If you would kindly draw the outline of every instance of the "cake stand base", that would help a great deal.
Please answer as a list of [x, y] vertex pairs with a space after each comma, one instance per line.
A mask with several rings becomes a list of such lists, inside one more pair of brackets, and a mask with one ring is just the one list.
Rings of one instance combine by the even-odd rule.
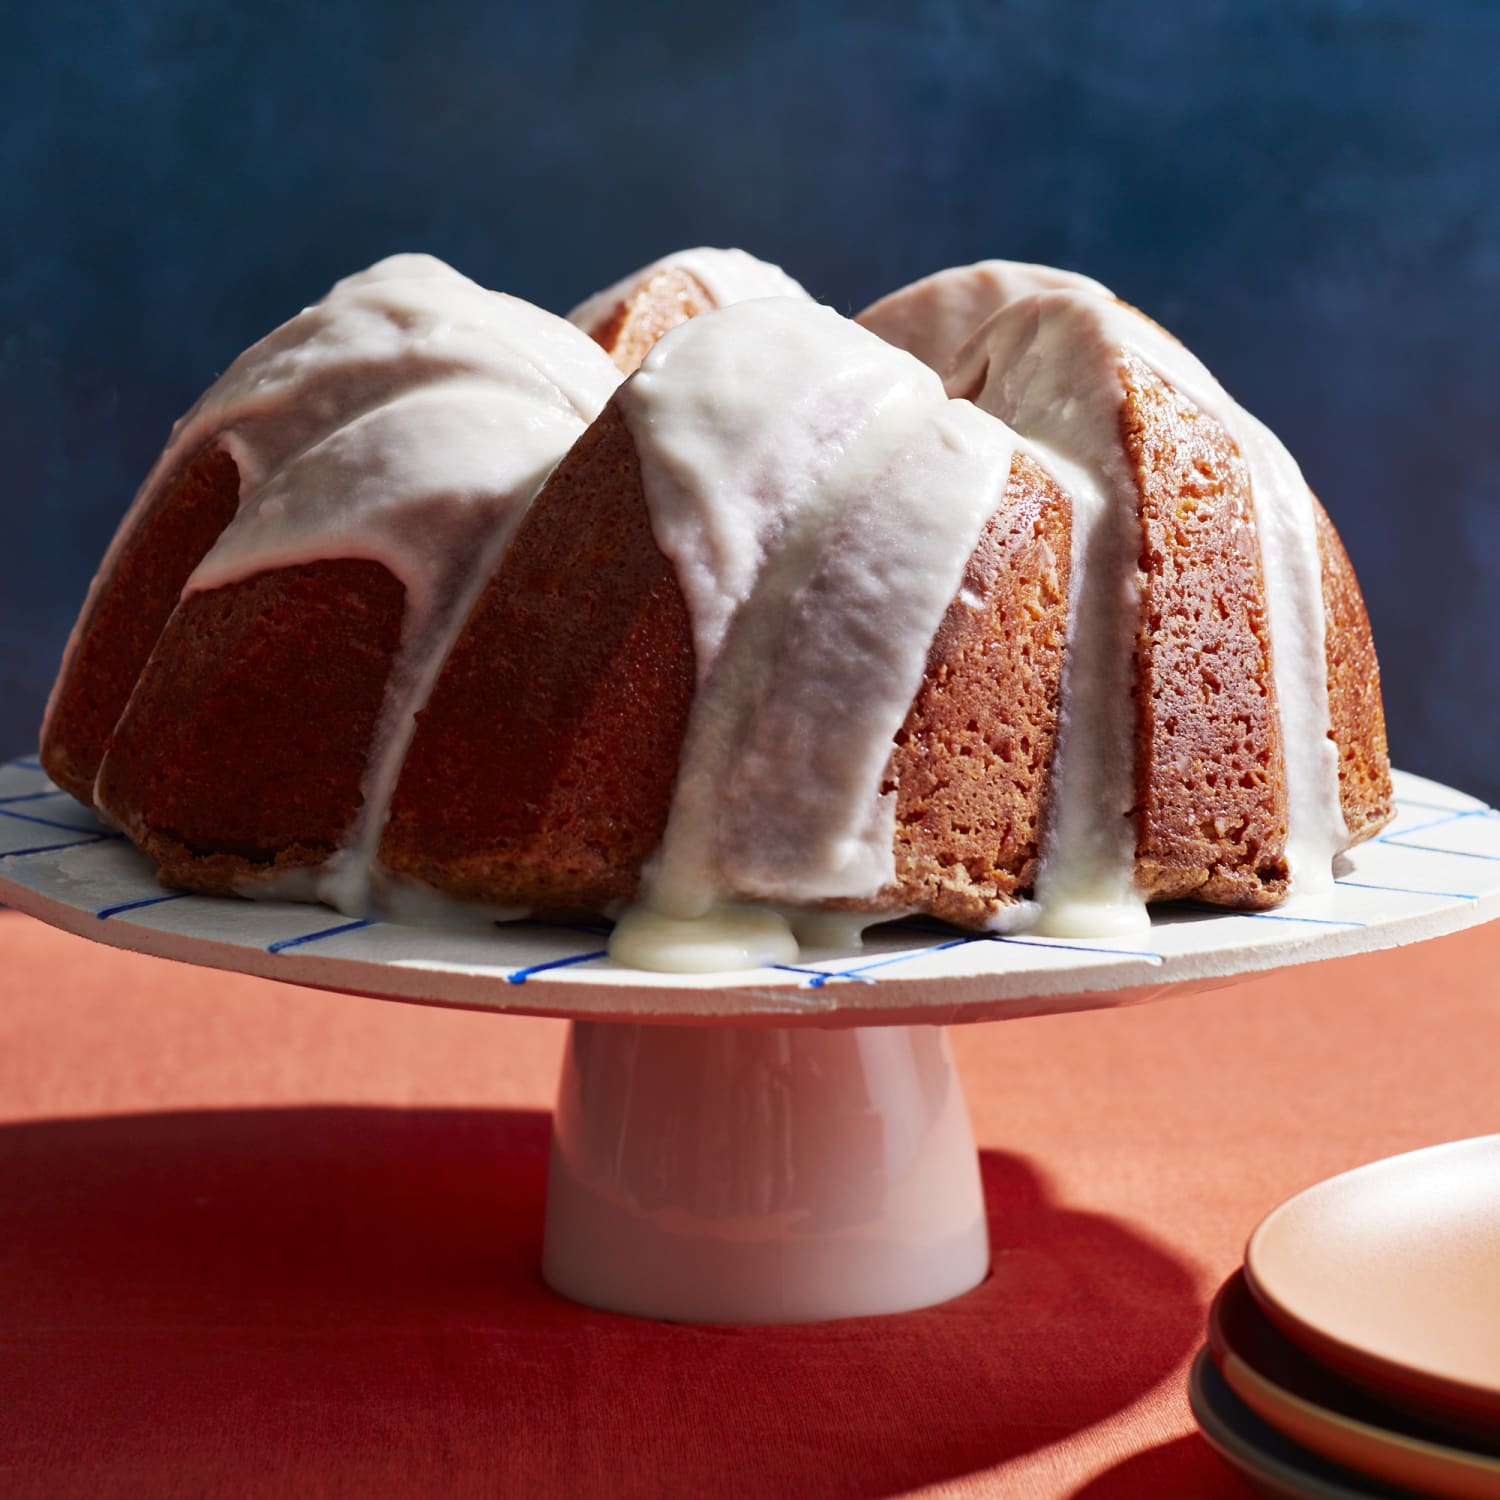
[[976, 1286], [987, 1273], [989, 1248], [977, 1156], [966, 1106], [945, 1033], [937, 1026], [854, 1027], [690, 1026], [574, 1021], [567, 1044], [555, 1120], [548, 1188], [542, 1274], [552, 1289], [573, 1300], [612, 1311], [672, 1321], [715, 1323], [793, 1323], [905, 1311], [948, 1300]]

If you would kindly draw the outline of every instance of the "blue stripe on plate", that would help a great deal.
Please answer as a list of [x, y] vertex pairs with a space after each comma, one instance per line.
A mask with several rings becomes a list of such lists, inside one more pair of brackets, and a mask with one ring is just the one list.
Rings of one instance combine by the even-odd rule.
[[1335, 882], [1338, 886], [1419, 896], [1474, 901], [1480, 898], [1475, 894], [1425, 889], [1340, 879]]
[[62, 789], [52, 788], [52, 789], [37, 791], [4, 797], [0, 797], [0, 805], [54, 798], [67, 795]]
[[1404, 829], [1396, 829], [1377, 835], [1375, 842], [1382, 843], [1392, 842], [1408, 837], [1412, 834], [1422, 832], [1458, 821], [1489, 814], [1493, 810], [1485, 806], [1481, 806], [1459, 811], [1451, 811], [1447, 815], [1425, 821]]
[[42, 846], [33, 846], [25, 848], [5, 851], [0, 851], [0, 859], [5, 859], [59, 851], [105, 841], [120, 839], [124, 836], [116, 833], [102, 833], [75, 840]]
[[817, 971], [817, 976], [810, 981], [810, 987], [818, 988], [835, 979], [851, 979], [863, 982], [876, 982], [865, 978], [868, 971], [889, 967], [924, 957], [929, 954], [969, 944], [977, 939], [967, 936], [962, 936], [949, 941], [921, 949], [896, 954], [844, 969], [831, 971]]
[[1350, 928], [1364, 928], [1366, 923], [1350, 920], [1319, 918], [1270, 912], [1225, 911], [1225, 916], [1251, 920], [1272, 921]]
[[23, 813], [6, 806], [0, 806], [0, 816], [41, 826], [68, 831], [85, 833], [95, 831], [94, 829], [78, 825], [40, 817], [34, 814]]
[[505, 977], [507, 982], [514, 985], [522, 985], [532, 976], [549, 970], [581, 964], [607, 957], [607, 950], [599, 950], [591, 952], [548, 961], [513, 971]]
[[274, 954], [293, 948], [313, 943], [332, 936], [375, 925], [374, 919], [359, 919], [309, 933], [276, 941], [267, 945], [266, 952]]
[[780, 963], [769, 966], [776, 970], [812, 977], [819, 980], [826, 979], [828, 971], [821, 970], [808, 966]]
[[184, 892], [171, 892], [121, 903], [106, 907], [95, 912], [96, 919], [106, 920], [121, 913], [183, 899], [190, 893]]
[[1444, 813], [1453, 813], [1469, 811], [1481, 811], [1486, 809], [1476, 808], [1462, 809], [1449, 804], [1444, 804], [1397, 796], [1392, 798], [1392, 804], [1399, 807], [1410, 807], [1422, 810]]
[[1408, 843], [1403, 840], [1391, 839], [1385, 841], [1392, 847], [1420, 852], [1428, 852], [1451, 857], [1459, 857], [1492, 862], [1500, 861], [1500, 855], [1476, 851], [1461, 850], [1421, 844]]
[[1165, 961], [1159, 952], [1140, 950], [1124, 950], [1094, 946], [1084, 943], [1073, 943], [1057, 940], [1029, 939], [1003, 934], [989, 934], [989, 941], [1054, 950], [1083, 952], [1101, 956], [1135, 957], [1146, 959], [1158, 964]]

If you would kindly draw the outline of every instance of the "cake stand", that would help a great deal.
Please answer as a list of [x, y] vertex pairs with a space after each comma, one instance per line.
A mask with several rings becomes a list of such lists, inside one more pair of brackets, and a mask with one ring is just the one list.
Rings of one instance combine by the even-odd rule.
[[605, 925], [480, 924], [435, 928], [345, 918], [313, 906], [194, 897], [161, 890], [146, 859], [48, 781], [34, 759], [0, 765], [0, 900], [56, 926], [120, 948], [319, 988], [413, 1002], [571, 1019], [553, 1131], [542, 1270], [552, 1288], [583, 1303], [636, 1315], [697, 1322], [794, 1322], [903, 1311], [943, 1301], [976, 1286], [988, 1271], [987, 1231], [974, 1139], [943, 1027], [1136, 1003], [1163, 993], [1215, 987], [1280, 966], [1365, 952], [1446, 934], [1500, 915], [1500, 816], [1472, 797], [1399, 772], [1395, 823], [1342, 862], [1333, 891], [1257, 915], [1180, 906], [1157, 909], [1144, 937], [1081, 941], [961, 934], [934, 924], [903, 922], [872, 929], [859, 952], [807, 952], [798, 964], [707, 977], [641, 973], [608, 960]]

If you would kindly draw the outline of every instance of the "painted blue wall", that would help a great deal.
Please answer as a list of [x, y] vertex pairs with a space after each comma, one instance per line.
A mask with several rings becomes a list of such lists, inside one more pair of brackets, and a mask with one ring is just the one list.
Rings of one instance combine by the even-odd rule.
[[1500, 675], [1494, 643], [1500, 536], [1500, 6], [1451, 0], [1215, 0], [1179, 7], [1139, 0], [712, 5], [365, 0], [217, 5], [202, 0], [60, 0], [5, 9], [0, 46], [0, 453], [5, 549], [0, 589], [0, 752], [28, 748], [59, 651], [99, 552], [172, 421], [237, 351], [347, 272], [397, 248], [429, 249], [480, 280], [558, 308], [660, 252], [688, 243], [741, 244], [784, 265], [845, 311], [922, 272], [989, 254], [1050, 261], [1090, 271], [1182, 335], [1242, 400], [1282, 434], [1343, 530], [1374, 618], [1399, 762], [1500, 798]]

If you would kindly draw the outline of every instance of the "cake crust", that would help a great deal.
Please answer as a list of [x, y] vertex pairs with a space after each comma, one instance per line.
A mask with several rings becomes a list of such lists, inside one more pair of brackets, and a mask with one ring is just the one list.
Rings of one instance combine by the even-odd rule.
[[362, 803], [361, 781], [383, 704], [387, 678], [400, 641], [405, 588], [379, 563], [345, 558], [267, 572], [229, 586], [188, 597], [171, 617], [121, 720], [99, 778], [100, 805], [158, 866], [161, 880], [180, 889], [230, 895], [247, 881], [278, 872], [319, 866], [337, 852]]
[[885, 789], [897, 793], [896, 887], [887, 894], [886, 905], [918, 907], [932, 916], [966, 926], [979, 926], [1009, 902], [1027, 897], [1034, 882], [1049, 793], [1068, 607], [1072, 515], [1064, 493], [1042, 468], [1023, 454], [1015, 455], [1004, 500], [986, 527], [931, 647], [924, 679], [895, 743]]
[[1327, 625], [1325, 632], [1331, 736], [1338, 750], [1340, 802], [1352, 844], [1373, 836], [1394, 817], [1393, 793], [1377, 658], [1365, 604], [1345, 548], [1323, 506], [1314, 500]]
[[1125, 356], [1121, 433], [1139, 489], [1141, 613], [1135, 650], [1137, 886], [1148, 899], [1194, 898], [1230, 906], [1272, 906], [1287, 894], [1287, 801], [1261, 571], [1248, 469], [1230, 436], [1137, 358]]
[[651, 534], [637, 456], [623, 419], [612, 402], [575, 445], [533, 504], [500, 568], [474, 607], [423, 712], [395, 792], [379, 855], [382, 866], [456, 896], [558, 916], [594, 913], [635, 896], [642, 865], [660, 841], [666, 823], [695, 679], [690, 623], [673, 571]]
[[99, 769], [126, 704], [191, 574], [237, 512], [240, 476], [232, 457], [212, 444], [199, 452], [165, 482], [122, 546], [113, 568], [75, 628], [76, 646], [57, 686], [42, 737], [40, 759], [51, 779], [85, 805], [91, 805]]

